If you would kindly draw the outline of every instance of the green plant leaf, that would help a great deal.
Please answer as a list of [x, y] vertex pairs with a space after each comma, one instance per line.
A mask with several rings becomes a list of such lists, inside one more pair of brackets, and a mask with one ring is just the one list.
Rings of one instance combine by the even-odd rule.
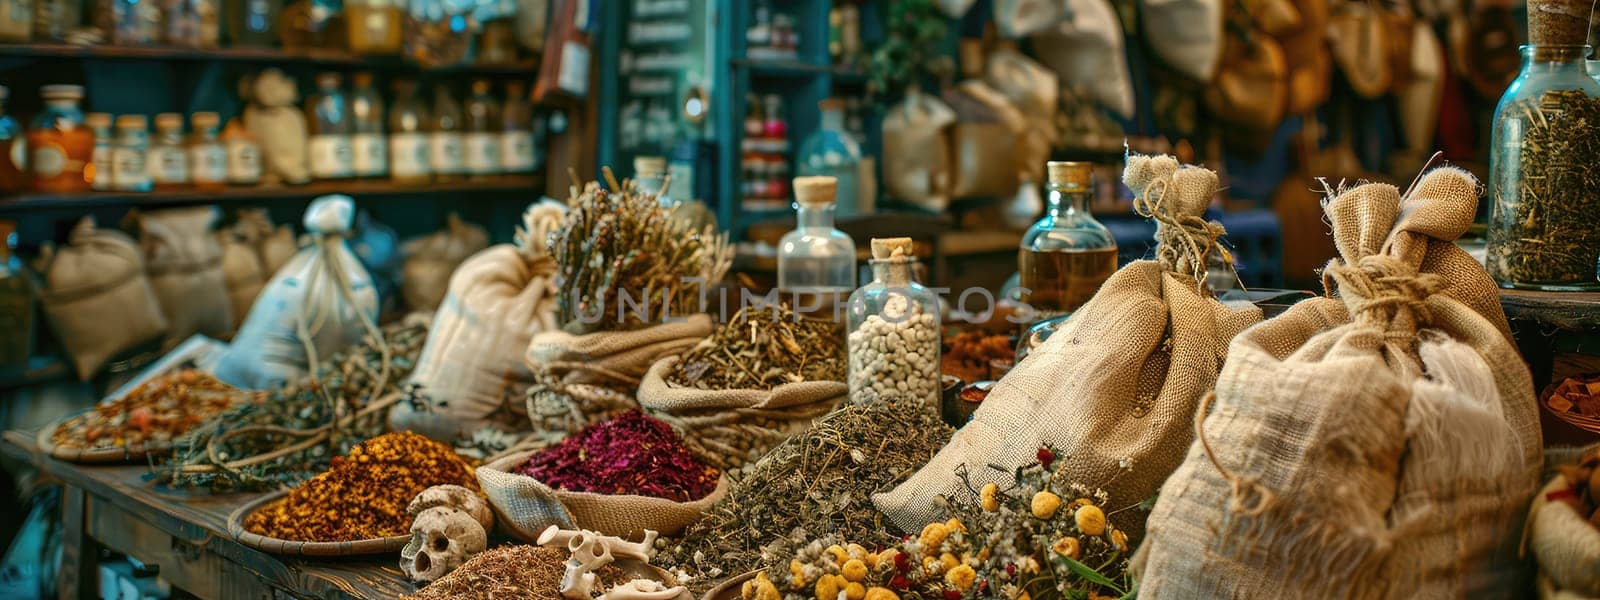
[[1121, 588], [1112, 581], [1092, 568], [1080, 562], [1069, 557], [1053, 553], [1055, 559], [1063, 563], [1075, 574], [1091, 582], [1102, 586], [1112, 590], [1117, 593], [1121, 593]]

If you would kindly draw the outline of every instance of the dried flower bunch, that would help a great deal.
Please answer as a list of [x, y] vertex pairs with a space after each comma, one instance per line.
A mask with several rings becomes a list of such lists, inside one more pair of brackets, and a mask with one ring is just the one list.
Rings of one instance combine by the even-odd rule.
[[246, 529], [261, 535], [286, 540], [328, 542], [357, 540], [408, 535], [412, 519], [406, 508], [418, 494], [436, 485], [458, 485], [475, 491], [479, 488], [473, 469], [448, 446], [411, 432], [398, 432], [379, 436], [357, 445], [346, 456], [334, 459], [329, 470], [303, 483], [284, 498], [248, 515], [243, 523]]
[[798, 534], [768, 553], [764, 575], [742, 590], [745, 600], [778, 595], [790, 599], [834, 600], [842, 590], [847, 599], [893, 600], [900, 597], [951, 600], [986, 598], [1010, 600], [1088, 600], [1129, 596], [1133, 587], [1126, 570], [1129, 547], [1126, 534], [1111, 523], [1104, 508], [1106, 492], [1063, 480], [1064, 471], [1055, 470], [1055, 453], [1047, 448], [1038, 451], [1038, 462], [1016, 469], [1014, 486], [1003, 490], [991, 482], [962, 498], [946, 498], [949, 520], [928, 524], [919, 534], [876, 554], [835, 534], [809, 540]]
[[[574, 334], [635, 329], [651, 324], [641, 319], [632, 306], [646, 307], [654, 319], [665, 311], [677, 317], [699, 312], [702, 290], [722, 279], [731, 265], [733, 250], [725, 235], [714, 235], [712, 226], [696, 232], [686, 221], [672, 219], [672, 210], [660, 206], [654, 194], [640, 192], [630, 179], [617, 184], [608, 167], [605, 171], [609, 190], [592, 181], [569, 199], [570, 209], [551, 241], [551, 252], [558, 264], [558, 316], [567, 331]], [[620, 307], [624, 293], [631, 303]], [[698, 285], [684, 280], [696, 279], [704, 283]]]
[[[447, 575], [406, 598], [413, 600], [455, 600], [468, 598], [486, 600], [564, 600], [559, 591], [568, 553], [560, 549], [525, 545], [496, 547], [478, 555]], [[631, 578], [618, 567], [608, 565], [596, 570], [600, 582], [609, 587], [624, 583]]]
[[703, 498], [715, 489], [721, 473], [693, 456], [682, 444], [669, 425], [635, 410], [624, 411], [612, 419], [591, 425], [554, 446], [535, 453], [515, 471], [558, 489], [607, 494], [639, 495], [686, 502]]
[[843, 339], [829, 322], [799, 319], [795, 313], [781, 306], [769, 305], [745, 307], [682, 358], [667, 377], [667, 381], [675, 386], [712, 390], [741, 389], [770, 389], [782, 384], [806, 381], [844, 381], [848, 373]]
[[811, 429], [782, 443], [745, 471], [747, 475], [696, 524], [675, 541], [658, 540], [657, 564], [670, 570], [693, 591], [702, 592], [716, 584], [717, 580], [761, 567], [769, 545], [784, 542], [797, 531], [804, 536], [832, 533], [874, 547], [890, 547], [900, 542], [900, 533], [872, 504], [870, 495], [893, 488], [926, 462], [949, 441], [953, 431], [919, 401], [907, 398], [899, 404], [880, 403], [845, 406], [817, 420]]
[[237, 402], [250, 401], [254, 395], [236, 389], [203, 372], [192, 369], [180, 369], [154, 378], [136, 387], [124, 396], [100, 403], [92, 410], [68, 419], [60, 424], [52, 434], [52, 442], [57, 446], [89, 449], [162, 447], [206, 420], [226, 410]]

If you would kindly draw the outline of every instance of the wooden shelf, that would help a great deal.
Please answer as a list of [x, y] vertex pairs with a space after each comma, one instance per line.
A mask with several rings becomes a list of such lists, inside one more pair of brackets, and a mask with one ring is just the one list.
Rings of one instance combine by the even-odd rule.
[[0, 44], [0, 57], [71, 59], [209, 61], [286, 64], [305, 64], [338, 68], [402, 69], [444, 73], [461, 73], [491, 75], [529, 75], [536, 71], [538, 62], [530, 59], [510, 64], [485, 65], [469, 64], [436, 67], [426, 67], [395, 56], [364, 56], [342, 51], [330, 50], [295, 51], [278, 48], [233, 47], [199, 48], [160, 46], [85, 45], [42, 43], [38, 44]]
[[1500, 294], [1501, 303], [1509, 319], [1535, 321], [1563, 329], [1574, 330], [1600, 328], [1600, 292], [1555, 292], [1501, 289]]
[[753, 75], [778, 78], [808, 78], [824, 75], [831, 75], [836, 78], [857, 79], [864, 80], [865, 74], [861, 70], [845, 66], [816, 64], [797, 59], [778, 60], [739, 58], [730, 61], [735, 67], [748, 69]]
[[154, 205], [184, 205], [308, 198], [328, 194], [338, 193], [353, 196], [423, 196], [456, 193], [479, 193], [538, 192], [543, 186], [543, 178], [535, 175], [504, 176], [420, 185], [402, 185], [382, 180], [321, 181], [299, 186], [267, 186], [227, 189], [219, 191], [190, 190], [160, 191], [145, 193], [120, 192], [42, 193], [25, 194], [0, 199], [0, 212], [7, 212], [123, 205], [149, 206]]
[[64, 360], [54, 356], [34, 356], [24, 362], [0, 367], [0, 389], [10, 389], [69, 379], [74, 375], [71, 368]]

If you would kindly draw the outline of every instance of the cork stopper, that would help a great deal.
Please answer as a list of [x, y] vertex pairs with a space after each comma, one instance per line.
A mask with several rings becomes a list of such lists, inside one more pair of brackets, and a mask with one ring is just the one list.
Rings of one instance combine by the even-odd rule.
[[156, 116], [155, 121], [155, 125], [158, 130], [181, 130], [183, 126], [183, 118], [181, 114], [175, 113], [161, 113]]
[[1591, 0], [1531, 0], [1527, 3], [1529, 43], [1536, 46], [1580, 46], [1587, 43], [1592, 5]]
[[144, 115], [131, 114], [127, 115], [121, 115], [116, 118], [115, 123], [116, 128], [120, 130], [142, 130], [147, 128], [148, 120]]
[[85, 117], [85, 125], [94, 130], [108, 130], [112, 127], [113, 121], [113, 116], [109, 113], [98, 112], [94, 113], [88, 113]]
[[792, 179], [792, 186], [796, 199], [800, 205], [810, 208], [821, 208], [831, 205], [836, 201], [837, 185], [837, 178], [830, 176], [803, 176]]
[[54, 84], [42, 86], [40, 90], [41, 97], [46, 100], [81, 100], [84, 96], [84, 86], [67, 84]]
[[650, 177], [659, 176], [665, 174], [667, 170], [667, 165], [666, 161], [663, 157], [655, 156], [639, 156], [634, 158], [633, 163], [635, 173], [635, 177]]
[[317, 85], [320, 89], [327, 90], [338, 88], [342, 81], [342, 77], [339, 73], [333, 72], [322, 72], [317, 75], [315, 80]]
[[214, 112], [197, 112], [191, 115], [191, 124], [194, 129], [212, 129], [218, 127], [221, 121], [218, 113]]
[[1091, 182], [1093, 163], [1070, 161], [1049, 161], [1047, 165], [1047, 175], [1050, 185], [1072, 189], [1088, 189]]
[[845, 110], [847, 106], [846, 102], [841, 98], [827, 98], [818, 102], [819, 112], [841, 111]]
[[905, 237], [897, 238], [872, 238], [871, 243], [871, 252], [874, 260], [909, 260], [913, 255], [914, 250], [911, 238]]

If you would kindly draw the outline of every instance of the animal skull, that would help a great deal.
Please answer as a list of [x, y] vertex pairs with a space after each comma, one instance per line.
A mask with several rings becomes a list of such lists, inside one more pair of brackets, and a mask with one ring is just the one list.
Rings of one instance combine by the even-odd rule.
[[445, 506], [436, 506], [422, 511], [416, 516], [411, 528], [412, 537], [401, 553], [400, 565], [403, 572], [414, 581], [425, 582], [437, 580], [467, 561], [470, 557], [484, 551], [487, 545], [487, 531], [471, 514], [456, 508]]
[[474, 517], [482, 526], [487, 531], [493, 528], [493, 512], [487, 503], [475, 492], [460, 485], [437, 485], [426, 489], [415, 497], [408, 506], [408, 512], [414, 519], [427, 509], [439, 506], [456, 508]]

